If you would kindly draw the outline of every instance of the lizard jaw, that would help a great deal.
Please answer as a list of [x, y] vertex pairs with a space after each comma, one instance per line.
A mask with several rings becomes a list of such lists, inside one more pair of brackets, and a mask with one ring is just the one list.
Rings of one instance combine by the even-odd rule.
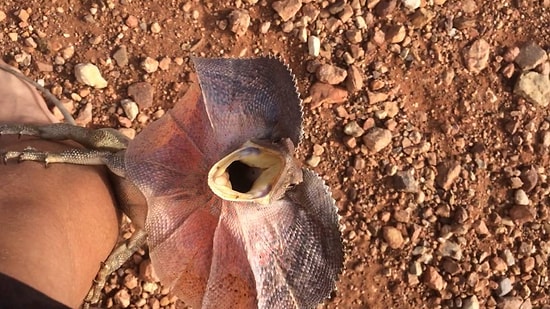
[[281, 196], [290, 185], [299, 183], [302, 179], [301, 170], [295, 167], [296, 162], [292, 156], [293, 149], [288, 149], [290, 141], [286, 140], [279, 144], [273, 144], [269, 145], [264, 143], [248, 141], [235, 151], [226, 156], [212, 166], [208, 174], [208, 184], [213, 193], [225, 200], [231, 201], [252, 202], [267, 204]]

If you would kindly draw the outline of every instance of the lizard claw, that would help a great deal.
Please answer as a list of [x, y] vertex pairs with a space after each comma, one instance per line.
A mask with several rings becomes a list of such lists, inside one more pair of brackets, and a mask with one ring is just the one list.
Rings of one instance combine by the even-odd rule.
[[8, 151], [0, 153], [2, 160], [4, 164], [7, 164], [8, 161], [12, 159], [19, 158], [22, 153], [23, 152], [15, 151]]
[[26, 161], [32, 161], [43, 162], [45, 165], [45, 167], [48, 167], [49, 162], [48, 161], [48, 155], [50, 155], [46, 152], [37, 151], [37, 150], [31, 147], [27, 147], [24, 151], [20, 153], [19, 158], [19, 162]]

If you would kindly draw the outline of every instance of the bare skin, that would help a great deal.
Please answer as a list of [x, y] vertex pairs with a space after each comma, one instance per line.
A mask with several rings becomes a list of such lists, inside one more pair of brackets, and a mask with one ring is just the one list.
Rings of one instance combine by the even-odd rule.
[[[45, 168], [43, 164], [31, 162], [14, 163], [10, 162], [6, 165], [0, 163], [0, 172], [2, 183], [0, 187], [0, 272], [12, 277], [38, 290], [61, 303], [74, 308], [79, 307], [90, 287], [102, 261], [108, 256], [115, 244], [118, 234], [119, 213], [116, 209], [108, 178], [106, 169], [101, 167], [70, 165], [57, 165]], [[54, 118], [48, 110], [42, 98], [32, 87], [6, 72], [0, 70], [0, 123], [25, 123], [44, 124], [56, 122]], [[13, 136], [1, 136], [0, 141], [0, 150], [21, 150], [29, 146], [48, 151], [58, 151], [75, 147], [75, 144], [54, 142]]]

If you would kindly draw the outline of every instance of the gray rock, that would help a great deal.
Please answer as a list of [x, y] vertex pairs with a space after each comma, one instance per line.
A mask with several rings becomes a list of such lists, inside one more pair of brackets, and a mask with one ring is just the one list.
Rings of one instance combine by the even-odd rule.
[[391, 131], [382, 128], [374, 127], [367, 132], [363, 137], [363, 141], [366, 147], [371, 151], [375, 153], [378, 152], [386, 147], [391, 143], [392, 137]]
[[359, 137], [363, 135], [364, 134], [364, 130], [358, 125], [356, 121], [352, 121], [345, 125], [344, 129], [344, 133], [347, 135], [355, 137]]
[[119, 67], [123, 67], [127, 65], [128, 65], [128, 57], [127, 50], [126, 46], [122, 45], [113, 55], [113, 57], [115, 61]]
[[538, 65], [546, 61], [548, 57], [545, 51], [539, 46], [533, 42], [529, 42], [520, 48], [519, 54], [514, 59], [515, 63], [523, 70], [530, 70], [534, 68]]
[[467, 69], [471, 72], [475, 74], [480, 72], [487, 67], [488, 61], [489, 60], [490, 46], [484, 39], [479, 39], [474, 42], [469, 48], [467, 48], [464, 54], [464, 59]]
[[283, 21], [287, 21], [294, 17], [295, 15], [300, 9], [302, 5], [302, 1], [300, 0], [284, 0], [282, 1], [276, 1], [272, 4], [272, 8], [276, 11]]
[[247, 31], [248, 28], [250, 24], [250, 16], [247, 11], [243, 10], [235, 10], [230, 13], [228, 17], [228, 21], [230, 29], [235, 35], [240, 36], [244, 35]]
[[147, 108], [151, 106], [153, 101], [153, 96], [154, 90], [152, 86], [147, 82], [139, 82], [133, 84], [128, 87], [128, 95], [133, 98], [140, 108], [140, 109]]
[[418, 192], [419, 188], [418, 182], [414, 176], [414, 171], [415, 170], [411, 169], [406, 171], [398, 171], [394, 177], [393, 175], [393, 182], [396, 190], [413, 193]]
[[462, 249], [459, 244], [456, 243], [449, 240], [447, 240], [440, 244], [438, 249], [438, 253], [445, 257], [449, 257], [456, 260], [460, 261], [462, 258]]
[[538, 182], [538, 174], [534, 166], [531, 166], [530, 168], [523, 170], [520, 176], [521, 179], [523, 183], [523, 189], [527, 192], [529, 192], [534, 189]]
[[334, 85], [338, 84], [344, 81], [347, 76], [347, 71], [337, 66], [328, 64], [322, 64], [317, 68], [316, 75], [318, 80], [325, 83], [329, 84]]
[[519, 78], [516, 84], [514, 89], [514, 93], [521, 96], [533, 104], [536, 104], [545, 107], [550, 103], [550, 80], [548, 75], [541, 74], [536, 72], [531, 71], [522, 74]]

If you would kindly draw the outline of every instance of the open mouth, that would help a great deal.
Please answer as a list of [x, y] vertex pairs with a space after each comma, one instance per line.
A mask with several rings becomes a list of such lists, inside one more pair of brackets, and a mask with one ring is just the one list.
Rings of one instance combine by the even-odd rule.
[[210, 188], [216, 195], [225, 200], [234, 201], [246, 201], [264, 204], [268, 204], [281, 186], [285, 188], [293, 182], [292, 180], [286, 181], [287, 171], [288, 153], [280, 151], [277, 147], [268, 147], [249, 141], [240, 148], [218, 161], [210, 170], [208, 176], [208, 184]]

